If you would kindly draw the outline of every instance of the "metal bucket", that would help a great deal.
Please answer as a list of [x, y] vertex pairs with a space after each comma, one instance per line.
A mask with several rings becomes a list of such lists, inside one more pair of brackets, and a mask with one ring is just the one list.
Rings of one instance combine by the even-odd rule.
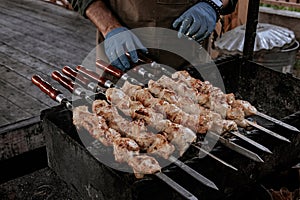
[[[296, 40], [294, 32], [286, 28], [270, 24], [258, 23], [257, 27], [256, 34], [254, 49], [254, 61], [264, 66], [280, 72], [287, 73], [293, 73], [293, 67], [296, 61], [296, 54], [299, 47], [299, 42]], [[245, 25], [241, 25], [232, 30], [227, 32], [220, 38], [215, 42], [215, 46], [219, 49], [220, 54], [235, 54], [237, 53], [242, 54], [243, 50], [246, 29]]]
[[285, 73], [293, 73], [293, 68], [295, 64], [297, 51], [299, 47], [299, 42], [295, 41], [293, 44], [286, 48], [282, 49], [278, 49], [278, 51], [270, 50], [269, 51], [265, 50], [255, 52], [254, 57], [254, 61], [262, 65], [270, 68], [276, 71], [282, 72]]

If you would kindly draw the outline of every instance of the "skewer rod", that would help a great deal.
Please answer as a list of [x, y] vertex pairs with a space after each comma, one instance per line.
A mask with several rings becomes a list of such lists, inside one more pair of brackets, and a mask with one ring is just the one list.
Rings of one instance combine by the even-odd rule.
[[248, 120], [247, 119], [247, 123], [252, 126], [270, 135], [279, 139], [283, 141], [285, 141], [290, 143], [290, 140], [274, 132], [259, 125], [255, 123]]
[[184, 197], [187, 199], [192, 200], [197, 200], [198, 198], [196, 197], [180, 185], [167, 176], [161, 172], [157, 172], [159, 173], [155, 173], [156, 177], [157, 177], [162, 180], [171, 187], [179, 193]]

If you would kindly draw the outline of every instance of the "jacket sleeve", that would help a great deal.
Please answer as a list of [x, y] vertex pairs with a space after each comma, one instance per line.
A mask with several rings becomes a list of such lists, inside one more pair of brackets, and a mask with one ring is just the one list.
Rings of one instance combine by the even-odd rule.
[[86, 17], [85, 12], [88, 7], [92, 2], [97, 1], [95, 0], [68, 0], [68, 1], [72, 6], [75, 11], [79, 12], [82, 16]]
[[232, 13], [235, 9], [236, 5], [238, 1], [239, 0], [229, 0], [229, 2], [228, 7], [227, 5], [225, 9], [224, 7], [221, 11], [221, 14], [224, 15], [226, 15]]

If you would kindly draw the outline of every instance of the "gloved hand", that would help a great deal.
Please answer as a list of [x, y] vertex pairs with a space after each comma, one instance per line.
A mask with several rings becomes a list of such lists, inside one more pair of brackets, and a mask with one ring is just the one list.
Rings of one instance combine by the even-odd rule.
[[175, 28], [177, 28], [180, 23], [181, 25], [179, 29], [178, 36], [180, 38], [181, 38], [183, 34], [184, 34], [193, 38], [194, 40], [199, 41], [203, 40], [211, 34], [215, 28], [216, 25], [217, 15], [216, 11], [214, 10], [212, 6], [205, 2], [200, 2], [193, 6], [185, 12], [178, 18], [174, 21], [173, 26]]
[[129, 61], [124, 53], [129, 52], [132, 61], [135, 63], [139, 60], [137, 54], [136, 49], [140, 49], [141, 50], [146, 54], [147, 50], [142, 44], [138, 38], [130, 31], [125, 27], [120, 27], [114, 29], [107, 34], [105, 38], [104, 43], [105, 52], [109, 59], [112, 65], [122, 70], [123, 71], [130, 68], [130, 66]]

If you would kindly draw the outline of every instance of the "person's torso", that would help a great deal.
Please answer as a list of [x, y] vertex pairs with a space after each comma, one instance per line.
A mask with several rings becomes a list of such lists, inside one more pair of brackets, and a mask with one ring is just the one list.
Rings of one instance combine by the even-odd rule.
[[171, 28], [174, 20], [190, 7], [195, 4], [199, 0], [138, 0], [108, 0], [109, 5], [114, 13], [124, 25], [130, 28], [149, 27], [156, 27]]
[[[174, 35], [176, 32], [176, 37], [177, 39], [177, 33], [172, 26], [173, 22], [183, 13], [189, 8], [197, 3], [200, 0], [107, 0], [107, 3], [111, 10], [121, 23], [129, 29], [133, 29], [147, 27], [154, 27], [165, 28], [169, 29], [174, 30]], [[148, 28], [147, 31], [141, 30], [134, 32], [138, 37], [146, 48], [148, 48], [150, 57], [156, 61], [175, 68], [187, 64], [186, 60], [173, 54], [175, 52], [167, 51], [163, 51], [163, 46], [169, 45], [174, 47], [178, 46], [176, 39], [171, 40], [169, 37], [168, 33], [160, 32], [158, 35], [155, 29], [148, 31]], [[149, 49], [150, 45], [154, 48]]]

